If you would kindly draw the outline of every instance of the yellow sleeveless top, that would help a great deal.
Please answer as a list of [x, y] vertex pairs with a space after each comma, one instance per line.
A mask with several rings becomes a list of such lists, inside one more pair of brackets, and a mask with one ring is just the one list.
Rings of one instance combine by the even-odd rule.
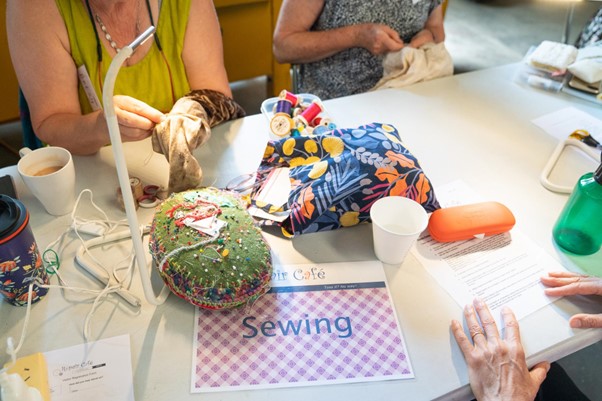
[[[172, 94], [172, 81], [175, 101], [186, 94], [190, 89], [182, 59], [182, 53], [191, 0], [162, 0], [158, 22], [155, 18], [156, 31], [165, 55], [166, 63], [155, 42], [142, 60], [131, 66], [122, 66], [118, 74], [114, 90], [114, 95], [126, 95], [138, 99], [163, 112], [169, 112], [174, 102]], [[57, 6], [64, 20], [68, 33], [72, 57], [77, 67], [84, 65], [100, 102], [102, 103], [102, 85], [112, 58], [101, 42], [102, 62], [98, 61], [97, 44], [93, 25], [84, 2], [69, 0], [56, 0]], [[80, 79], [79, 88], [79, 97], [82, 113], [86, 114], [93, 111]], [[102, 31], [98, 29], [99, 35], [103, 35]]]

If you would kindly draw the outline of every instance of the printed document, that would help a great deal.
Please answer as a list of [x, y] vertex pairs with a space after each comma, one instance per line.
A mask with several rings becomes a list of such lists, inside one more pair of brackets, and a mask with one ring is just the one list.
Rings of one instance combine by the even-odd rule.
[[[426, 231], [421, 236], [412, 252], [425, 268], [461, 307], [470, 303], [476, 296], [487, 302], [500, 328], [500, 317], [501, 307], [506, 306], [510, 307], [519, 319], [553, 302], [556, 298], [546, 296], [539, 278], [549, 271], [561, 271], [566, 270], [563, 266], [526, 236], [515, 228], [509, 232], [487, 237], [447, 243], [436, 242]], [[477, 202], [476, 197], [462, 182], [458, 181], [438, 188], [438, 197], [443, 207]]]
[[131, 361], [130, 340], [128, 335], [124, 335], [43, 353], [47, 363], [50, 392], [52, 401], [134, 401], [133, 384]]

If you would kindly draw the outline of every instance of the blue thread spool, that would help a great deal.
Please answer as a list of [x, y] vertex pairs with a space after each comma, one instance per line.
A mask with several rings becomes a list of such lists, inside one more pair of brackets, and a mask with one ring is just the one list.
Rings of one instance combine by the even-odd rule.
[[327, 127], [322, 125], [317, 125], [313, 130], [313, 134], [316, 135], [322, 135], [328, 131]]
[[292, 111], [292, 103], [286, 99], [282, 99], [277, 101], [275, 114], [278, 114], [283, 113], [290, 116]]

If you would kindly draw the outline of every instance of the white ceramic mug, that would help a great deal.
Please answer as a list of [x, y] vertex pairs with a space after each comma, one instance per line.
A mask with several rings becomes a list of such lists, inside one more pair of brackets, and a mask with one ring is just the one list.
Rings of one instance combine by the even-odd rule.
[[64, 148], [47, 146], [34, 150], [23, 148], [19, 151], [21, 158], [17, 164], [18, 171], [26, 185], [33, 194], [42, 204], [48, 213], [57, 216], [66, 214], [72, 211], [75, 199], [75, 172], [71, 153]]
[[399, 196], [388, 196], [380, 199], [373, 204], [370, 211], [373, 229], [373, 237], [375, 254], [380, 261], [387, 264], [400, 265], [419, 236], [426, 229], [428, 222], [428, 215], [424, 208], [417, 202], [411, 199]]

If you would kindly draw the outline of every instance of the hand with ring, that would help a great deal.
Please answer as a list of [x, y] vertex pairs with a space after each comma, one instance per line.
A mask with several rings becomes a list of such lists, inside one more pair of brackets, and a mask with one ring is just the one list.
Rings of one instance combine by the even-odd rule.
[[467, 305], [464, 309], [464, 315], [471, 338], [467, 337], [461, 323], [455, 320], [451, 321], [451, 330], [466, 360], [471, 388], [476, 399], [480, 401], [493, 400], [532, 401], [536, 397], [539, 387], [544, 380], [550, 367], [549, 362], [541, 362], [529, 370], [526, 364], [525, 354], [521, 342], [518, 322], [513, 312], [507, 307], [502, 308], [502, 317], [506, 330], [504, 338], [501, 338], [496, 324], [486, 304], [479, 299], [475, 299], [472, 305]]

